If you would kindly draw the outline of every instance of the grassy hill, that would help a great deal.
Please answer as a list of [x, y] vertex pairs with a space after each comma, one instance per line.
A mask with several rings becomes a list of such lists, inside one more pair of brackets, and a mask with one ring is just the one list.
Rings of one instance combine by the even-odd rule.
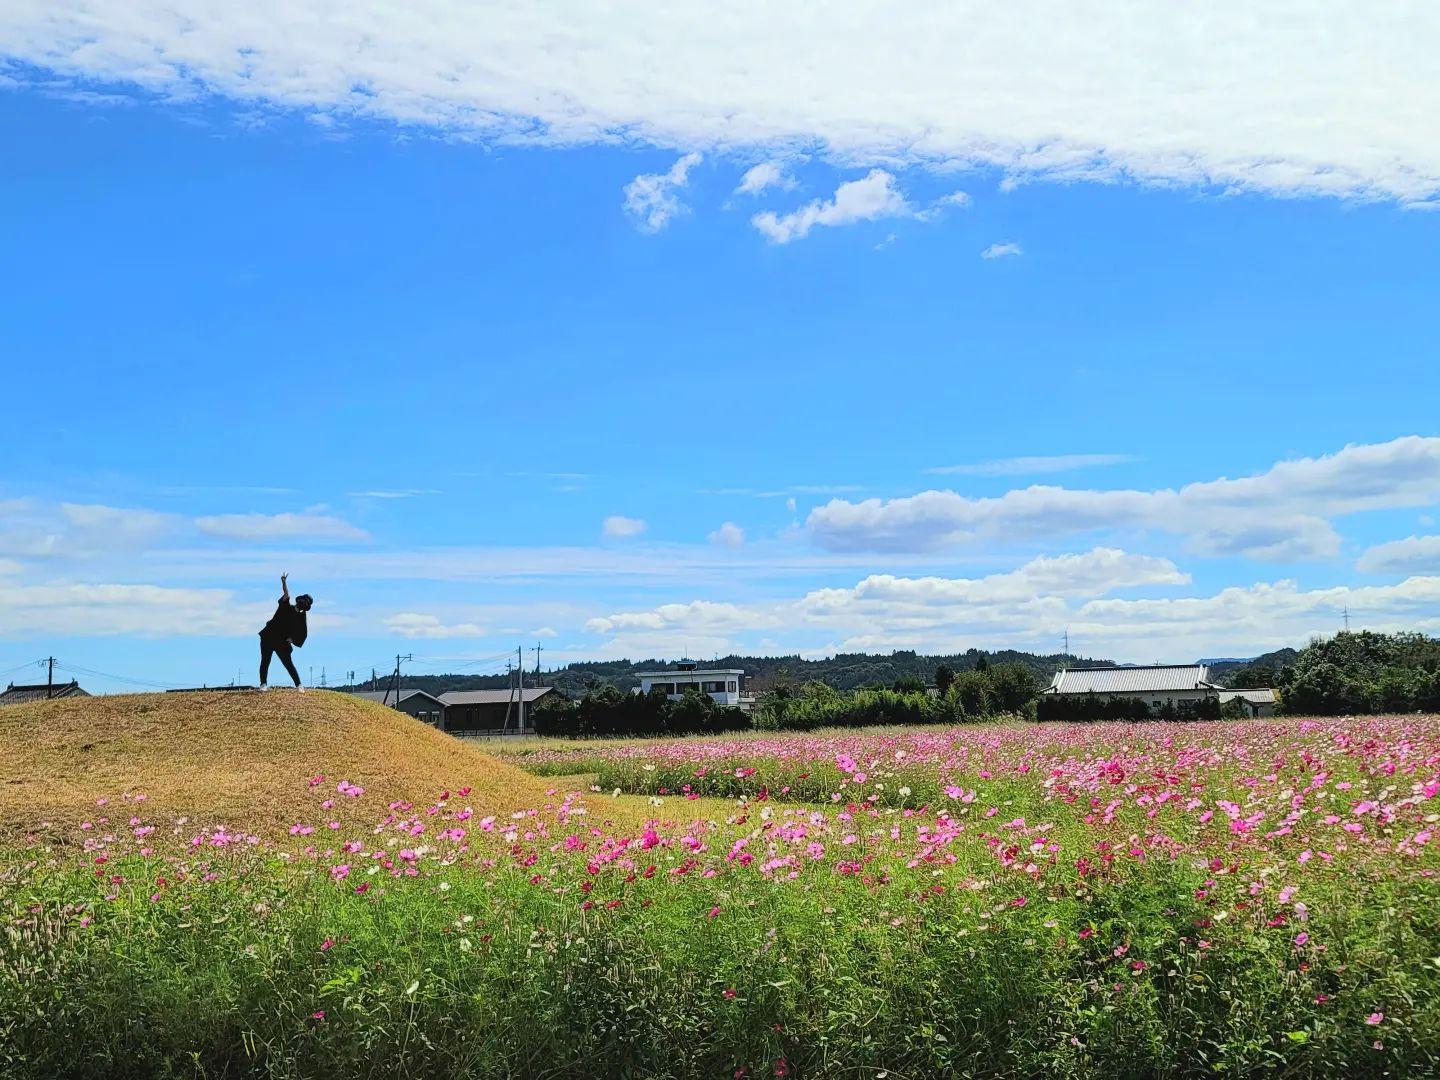
[[[188, 816], [190, 828], [226, 825], [270, 835], [299, 820], [317, 821], [321, 794], [336, 798], [335, 812], [380, 817], [394, 800], [432, 801], [443, 789], [473, 788], [466, 800], [479, 813], [501, 813], [556, 801], [545, 793], [553, 785], [395, 711], [338, 693], [317, 692], [146, 694], [66, 699], [0, 708], [0, 835], [35, 828], [48, 821], [59, 827], [106, 815], [121, 822], [137, 811], [153, 822]], [[365, 788], [363, 799], [347, 800], [334, 792], [341, 779]], [[124, 794], [144, 793], [146, 800], [138, 806]], [[325, 776], [325, 788], [307, 784], [316, 775]]]

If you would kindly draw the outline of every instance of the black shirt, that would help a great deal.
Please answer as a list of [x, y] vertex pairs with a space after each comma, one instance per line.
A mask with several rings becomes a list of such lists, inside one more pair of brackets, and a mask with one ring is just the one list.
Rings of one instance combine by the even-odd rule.
[[308, 632], [305, 612], [297, 610], [288, 599], [281, 597], [275, 613], [260, 632], [260, 636], [268, 642], [280, 644], [288, 642], [298, 647], [304, 645]]

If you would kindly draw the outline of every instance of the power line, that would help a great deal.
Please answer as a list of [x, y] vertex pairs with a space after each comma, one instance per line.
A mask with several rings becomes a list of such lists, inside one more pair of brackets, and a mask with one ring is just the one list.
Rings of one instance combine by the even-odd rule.
[[56, 666], [73, 674], [86, 675], [150, 689], [175, 689], [179, 687], [175, 684], [144, 680], [88, 668], [60, 660], [55, 660]]

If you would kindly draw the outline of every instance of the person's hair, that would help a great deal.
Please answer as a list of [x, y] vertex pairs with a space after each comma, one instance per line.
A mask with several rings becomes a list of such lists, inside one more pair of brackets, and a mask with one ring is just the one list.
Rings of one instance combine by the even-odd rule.
[[308, 610], [313, 604], [313, 598], [308, 594], [300, 594], [296, 599], [296, 605], [301, 611]]

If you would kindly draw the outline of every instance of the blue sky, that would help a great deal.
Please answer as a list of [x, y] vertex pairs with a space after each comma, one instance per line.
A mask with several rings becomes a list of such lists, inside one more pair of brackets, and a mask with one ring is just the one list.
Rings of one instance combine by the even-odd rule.
[[[1440, 434], [1436, 422], [1440, 160], [1408, 115], [1436, 95], [1398, 39], [1367, 42], [1382, 78], [1368, 98], [1335, 105], [1299, 56], [1275, 59], [1296, 117], [1262, 108], [1275, 86], [1246, 85], [1262, 121], [1229, 101], [1157, 87], [1147, 115], [1096, 72], [1069, 72], [1098, 125], [1014, 86], [989, 104], [919, 58], [913, 78], [968, 118], [954, 133], [898, 88], [881, 125], [835, 73], [821, 54], [795, 76], [832, 92], [808, 113], [696, 55], [694, 84], [626, 100], [620, 73], [539, 65], [523, 19], [496, 7], [491, 71], [433, 83], [446, 42], [406, 53], [411, 27], [368, 26], [395, 35], [396, 62], [376, 68], [363, 47], [217, 24], [213, 53], [155, 20], [143, 34], [107, 4], [79, 38], [66, 4], [0, 19], [0, 237], [0, 347], [12, 409], [0, 436], [0, 668], [28, 680], [37, 657], [162, 685], [253, 679], [255, 640], [284, 569], [318, 601], [301, 668], [367, 671], [398, 651], [428, 658], [414, 670], [502, 667], [505, 650], [541, 641], [546, 659], [1018, 646], [1053, 651], [1067, 627], [1077, 652], [1137, 661], [1251, 653], [1338, 628], [1345, 607], [1356, 625], [1440, 630]], [[652, 59], [684, 53], [663, 25], [627, 39]], [[1146, 35], [1113, 48], [1144, 71], [1158, 45]], [[1146, 121], [1186, 118], [1162, 146]], [[468, 15], [437, 2], [434, 14], [469, 32]], [[757, 44], [750, 76], [777, 62]], [[354, 67], [338, 90], [324, 72]]]

